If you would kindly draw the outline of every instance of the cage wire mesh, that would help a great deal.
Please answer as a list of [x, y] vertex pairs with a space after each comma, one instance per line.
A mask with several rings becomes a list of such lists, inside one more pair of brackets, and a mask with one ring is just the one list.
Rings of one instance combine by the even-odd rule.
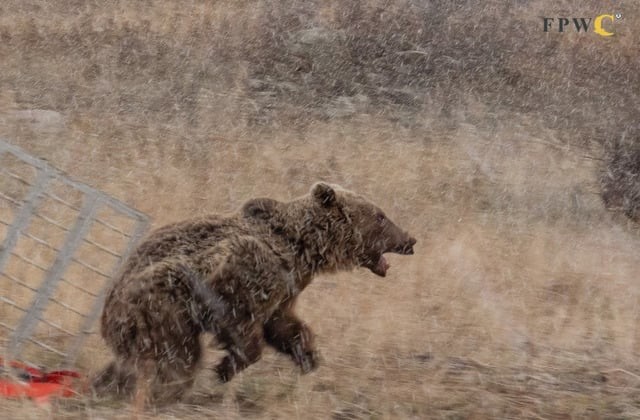
[[22, 361], [50, 366], [68, 367], [74, 364], [86, 339], [96, 332], [96, 321], [100, 313], [106, 291], [114, 275], [148, 227], [148, 217], [114, 198], [84, 184], [72, 180], [45, 162], [0, 139], [0, 355], [7, 360], [18, 359]]

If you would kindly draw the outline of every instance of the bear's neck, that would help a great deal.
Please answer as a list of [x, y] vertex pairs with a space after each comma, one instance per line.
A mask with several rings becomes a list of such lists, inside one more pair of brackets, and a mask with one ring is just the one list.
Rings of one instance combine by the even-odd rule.
[[[289, 225], [285, 224], [281, 232], [287, 243], [294, 268], [298, 275], [297, 283], [300, 290], [304, 289], [311, 281], [315, 275], [352, 269], [355, 265], [355, 258], [351, 253], [355, 246], [351, 243], [353, 238], [343, 226], [345, 222], [330, 214], [320, 216], [312, 210], [304, 209], [293, 209], [297, 214], [290, 214], [287, 218]], [[295, 224], [291, 224], [291, 220], [297, 220]]]

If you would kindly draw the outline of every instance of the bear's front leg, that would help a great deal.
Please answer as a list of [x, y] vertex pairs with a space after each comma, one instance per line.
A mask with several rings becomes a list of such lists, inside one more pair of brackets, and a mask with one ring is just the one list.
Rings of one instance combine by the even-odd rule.
[[256, 362], [260, 359], [264, 345], [264, 337], [262, 329], [259, 324], [254, 323], [249, 329], [244, 331], [240, 328], [232, 330], [223, 330], [218, 333], [218, 339], [224, 346], [228, 353], [219, 364], [215, 368], [217, 374], [222, 383], [227, 382], [232, 379], [235, 375], [250, 365]]
[[293, 314], [291, 308], [277, 310], [264, 325], [264, 335], [267, 343], [282, 353], [290, 355], [295, 362], [301, 369], [302, 373], [308, 373], [316, 369], [318, 365], [318, 354], [314, 346], [314, 337], [312, 332], [306, 324], [305, 324]]

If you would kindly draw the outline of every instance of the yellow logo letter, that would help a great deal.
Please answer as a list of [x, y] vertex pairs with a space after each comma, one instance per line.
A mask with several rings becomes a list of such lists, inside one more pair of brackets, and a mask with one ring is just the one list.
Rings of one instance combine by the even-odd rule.
[[613, 23], [614, 19], [614, 16], [610, 14], [604, 14], [597, 16], [594, 20], [594, 31], [598, 34], [607, 37], [612, 36], [615, 34], [612, 32], [610, 32], [604, 29], [602, 25], [602, 21], [606, 18], [606, 19], [610, 19]]

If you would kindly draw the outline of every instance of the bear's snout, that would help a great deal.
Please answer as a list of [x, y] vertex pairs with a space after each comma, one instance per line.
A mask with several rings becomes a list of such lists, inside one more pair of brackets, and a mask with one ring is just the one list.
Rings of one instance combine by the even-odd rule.
[[413, 247], [417, 242], [417, 240], [415, 238], [411, 237], [409, 237], [409, 239], [405, 246], [403, 250], [403, 254], [406, 255], [412, 255], [414, 254], [414, 250]]
[[394, 252], [403, 255], [413, 255], [414, 251], [413, 247], [417, 242], [416, 238], [410, 237], [408, 239], [398, 246], [391, 252]]

